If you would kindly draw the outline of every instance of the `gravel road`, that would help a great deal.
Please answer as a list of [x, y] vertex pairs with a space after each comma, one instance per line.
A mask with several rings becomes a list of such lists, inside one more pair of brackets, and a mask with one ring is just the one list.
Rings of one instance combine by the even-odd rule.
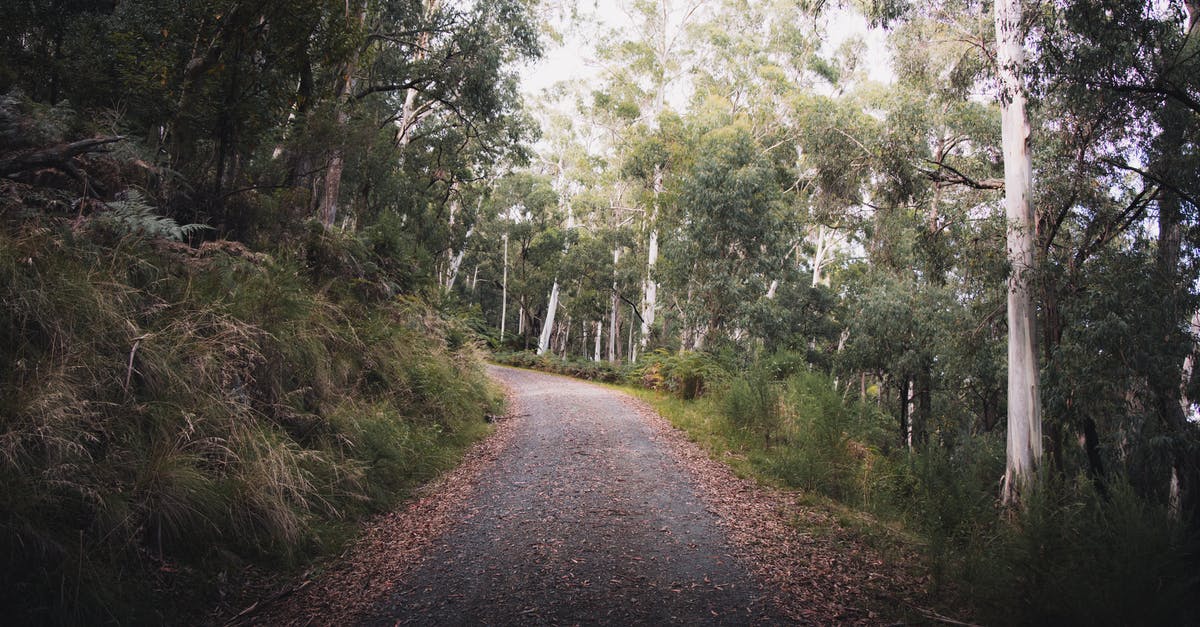
[[493, 366], [489, 372], [511, 390], [513, 405], [510, 440], [491, 465], [485, 467], [455, 521], [425, 552], [422, 562], [366, 614], [366, 624], [486, 625], [535, 624], [742, 624], [780, 621], [765, 592], [738, 560], [714, 513], [706, 507], [695, 479], [626, 396], [593, 385], [546, 374]]

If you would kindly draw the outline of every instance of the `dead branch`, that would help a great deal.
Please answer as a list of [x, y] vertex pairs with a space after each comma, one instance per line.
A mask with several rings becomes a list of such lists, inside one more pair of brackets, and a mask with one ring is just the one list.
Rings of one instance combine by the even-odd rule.
[[0, 157], [0, 177], [10, 178], [14, 175], [30, 171], [49, 168], [61, 171], [77, 179], [82, 178], [75, 162], [75, 158], [86, 154], [107, 152], [106, 146], [124, 140], [124, 136], [109, 136], [92, 138], [8, 156]]

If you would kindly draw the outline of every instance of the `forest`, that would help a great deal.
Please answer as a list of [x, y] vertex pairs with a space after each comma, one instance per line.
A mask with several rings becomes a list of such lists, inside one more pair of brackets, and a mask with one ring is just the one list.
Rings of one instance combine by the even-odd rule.
[[[1200, 114], [1200, 5], [1194, 0], [284, 0], [9, 0], [0, 30], [0, 608], [27, 624], [183, 623], [228, 618], [270, 573], [292, 572], [343, 548], [361, 520], [393, 508], [487, 434], [504, 396], [484, 371], [488, 360], [650, 390], [663, 414], [745, 474], [873, 521], [864, 525], [918, 548], [929, 591], [946, 613], [987, 624], [1196, 624], [1200, 612]], [[573, 49], [586, 63], [536, 89], [522, 86], [558, 52]]]

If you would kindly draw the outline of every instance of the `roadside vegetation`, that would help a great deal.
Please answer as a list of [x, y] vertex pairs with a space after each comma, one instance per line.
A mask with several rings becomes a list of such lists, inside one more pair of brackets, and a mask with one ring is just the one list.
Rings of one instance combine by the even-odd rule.
[[922, 556], [916, 576], [929, 576], [929, 594], [954, 617], [991, 625], [1060, 624], [1082, 625], [1191, 624], [1197, 615], [1197, 541], [1183, 525], [1171, 518], [1165, 505], [1139, 497], [1126, 478], [1114, 477], [1107, 494], [1099, 494], [1087, 477], [1047, 476], [1037, 499], [1022, 511], [1005, 512], [999, 503], [1000, 481], [1004, 474], [1004, 442], [999, 438], [967, 438], [911, 449], [895, 441], [893, 421], [870, 393], [865, 399], [827, 375], [803, 366], [797, 355], [784, 353], [743, 366], [700, 354], [650, 354], [642, 364], [623, 367], [520, 353], [497, 353], [500, 363], [626, 386], [719, 460], [731, 465], [738, 473], [770, 485], [795, 490], [815, 506], [826, 508], [858, 535], [887, 554], [896, 542]]
[[486, 377], [470, 311], [444, 289], [453, 227], [485, 194], [487, 176], [520, 161], [529, 136], [511, 75], [512, 62], [538, 53], [527, 7], [512, 2], [466, 2], [427, 11], [417, 3], [150, 1], [132, 2], [23, 2], [5, 6], [0, 32], [0, 615], [6, 624], [196, 624], [224, 620], [274, 590], [273, 583], [338, 552], [360, 532], [363, 518], [394, 508], [418, 486], [455, 464], [467, 447], [490, 431], [487, 416], [501, 411], [502, 397]]
[[[0, 360], [6, 365], [0, 378], [0, 528], [6, 562], [0, 573], [0, 600], [24, 623], [175, 622], [224, 593], [235, 594], [246, 567], [287, 568], [339, 547], [360, 517], [394, 506], [411, 488], [451, 465], [466, 445], [486, 432], [485, 413], [498, 411], [499, 398], [485, 378], [476, 347], [465, 327], [417, 298], [388, 298], [320, 286], [353, 284], [357, 242], [315, 229], [306, 238], [261, 254], [231, 242], [213, 241], [196, 249], [94, 221], [79, 229], [57, 220], [30, 220], [0, 235]], [[322, 265], [318, 277], [304, 259], [316, 252], [341, 254], [349, 266]]]

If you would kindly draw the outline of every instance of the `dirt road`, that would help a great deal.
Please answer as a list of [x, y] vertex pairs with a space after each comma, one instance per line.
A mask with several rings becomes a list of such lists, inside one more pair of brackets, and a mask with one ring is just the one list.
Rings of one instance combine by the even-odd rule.
[[433, 543], [422, 563], [366, 621], [379, 624], [573, 624], [577, 623], [642, 624], [746, 624], [776, 617], [761, 587], [732, 554], [730, 543], [701, 497], [694, 479], [627, 398], [600, 387], [546, 374], [496, 367], [491, 372], [512, 391], [514, 407], [511, 440], [492, 465], [482, 470], [477, 491], [461, 511], [461, 520]]
[[734, 475], [641, 402], [605, 388], [557, 376], [493, 366], [489, 372], [510, 391], [511, 409], [492, 436], [477, 444], [458, 467], [430, 485], [404, 507], [370, 521], [353, 547], [298, 580], [243, 610], [228, 625], [660, 625], [790, 624], [867, 625], [895, 624], [902, 608], [921, 602], [924, 581], [911, 577], [910, 559], [885, 559], [844, 527], [829, 509], [804, 503], [801, 494], [767, 487]]

